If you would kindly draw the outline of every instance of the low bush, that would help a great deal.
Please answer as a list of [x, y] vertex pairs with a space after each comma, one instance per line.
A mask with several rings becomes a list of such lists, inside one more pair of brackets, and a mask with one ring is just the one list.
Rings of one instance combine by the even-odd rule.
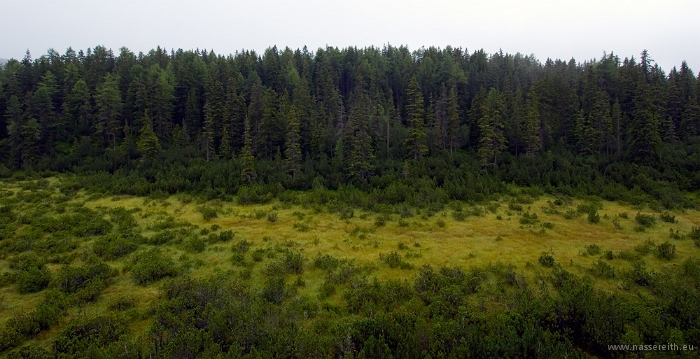
[[676, 256], [676, 246], [673, 244], [668, 242], [664, 242], [656, 247], [656, 253], [659, 258], [666, 260], [671, 260], [675, 258]]
[[154, 282], [166, 277], [172, 277], [177, 276], [179, 272], [174, 262], [171, 258], [164, 255], [161, 251], [155, 248], [148, 251], [137, 253], [134, 257], [130, 271], [135, 282], [140, 285], [146, 285]]
[[551, 253], [547, 252], [543, 252], [539, 258], [538, 260], [541, 265], [545, 267], [553, 267], [555, 263], [555, 260]]
[[638, 225], [643, 228], [648, 228], [653, 227], [656, 223], [656, 219], [653, 215], [640, 213], [637, 213], [636, 217], [635, 215], [635, 220]]
[[126, 235], [110, 234], [99, 238], [93, 243], [93, 252], [104, 260], [114, 260], [122, 257], [138, 249], [139, 243], [144, 238], [139, 235]]

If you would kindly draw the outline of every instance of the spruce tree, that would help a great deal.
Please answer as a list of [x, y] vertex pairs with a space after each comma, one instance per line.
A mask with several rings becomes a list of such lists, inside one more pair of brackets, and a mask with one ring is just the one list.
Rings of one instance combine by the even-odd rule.
[[215, 157], [215, 144], [214, 119], [214, 115], [212, 110], [210, 101], [208, 99], [204, 105], [204, 127], [202, 133], [202, 144], [205, 154], [206, 161], [208, 162]]
[[458, 142], [459, 134], [459, 110], [457, 98], [457, 90], [456, 86], [452, 86], [449, 91], [448, 99], [447, 118], [447, 137], [449, 145], [449, 149], [451, 153], [455, 153], [459, 146]]
[[287, 123], [287, 127], [285, 139], [285, 149], [284, 153], [288, 171], [292, 173], [292, 176], [296, 178], [296, 174], [300, 171], [302, 156], [300, 144], [300, 125], [299, 112], [295, 105], [291, 105], [286, 117]]
[[85, 81], [79, 78], [73, 87], [67, 99], [63, 104], [63, 115], [67, 121], [63, 121], [71, 124], [73, 137], [87, 133], [90, 126], [90, 122], [92, 114], [91, 98], [89, 89]]
[[96, 97], [97, 111], [98, 112], [96, 120], [93, 126], [93, 132], [99, 141], [108, 145], [116, 146], [117, 139], [118, 135], [121, 131], [121, 126], [122, 122], [120, 121], [122, 105], [121, 97], [118, 85], [119, 80], [108, 73], [105, 77], [103, 82], [100, 86]]
[[426, 140], [427, 134], [425, 122], [425, 111], [423, 97], [420, 91], [415, 74], [411, 79], [406, 92], [407, 99], [406, 112], [409, 128], [409, 133], [405, 141], [405, 145], [411, 156], [415, 161], [421, 158], [427, 153], [428, 149]]
[[21, 166], [22, 160], [22, 129], [23, 125], [22, 116], [22, 109], [17, 96], [12, 94], [7, 103], [7, 107], [5, 113], [5, 118], [7, 126], [7, 131], [9, 139], [10, 157], [10, 165], [16, 167]]
[[482, 117], [478, 121], [480, 138], [479, 138], [478, 155], [485, 167], [492, 162], [495, 167], [498, 163], [497, 158], [498, 154], [506, 148], [506, 140], [503, 133], [505, 105], [501, 95], [496, 89], [491, 88], [484, 102], [481, 106], [481, 113]]
[[348, 124], [345, 143], [348, 147], [347, 156], [347, 160], [348, 174], [353, 178], [362, 182], [366, 181], [370, 176], [372, 168], [372, 164], [375, 158], [371, 137], [369, 133], [369, 119], [371, 111], [371, 105], [368, 96], [364, 93], [360, 93], [357, 97], [351, 109]]
[[649, 86], [642, 77], [637, 85], [634, 100], [634, 111], [631, 126], [631, 141], [628, 153], [631, 161], [645, 165], [654, 166], [659, 164], [661, 160], [660, 150], [661, 144], [661, 138], [659, 134], [659, 122], [658, 115], [655, 109]]
[[155, 160], [161, 149], [160, 141], [153, 130], [152, 125], [152, 121], [149, 116], [148, 110], [145, 110], [141, 122], [143, 125], [140, 131], [137, 143], [137, 151], [142, 155], [141, 162], [143, 164], [148, 164]]
[[255, 159], [252, 153], [252, 141], [251, 126], [250, 119], [246, 118], [244, 122], [244, 143], [241, 154], [242, 165], [241, 174], [241, 178], [243, 182], [247, 184], [251, 184], [255, 179], [257, 175], [254, 168], [255, 163]]
[[526, 112], [524, 120], [524, 127], [522, 132], [523, 136], [523, 143], [525, 147], [526, 155], [533, 156], [541, 149], [540, 134], [540, 124], [539, 101], [538, 97], [534, 89], [531, 89], [528, 93], [526, 101]]

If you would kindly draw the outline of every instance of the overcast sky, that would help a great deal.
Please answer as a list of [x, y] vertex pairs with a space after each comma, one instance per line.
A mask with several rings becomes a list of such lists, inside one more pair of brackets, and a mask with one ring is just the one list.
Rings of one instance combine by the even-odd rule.
[[273, 45], [295, 49], [307, 45], [310, 51], [328, 45], [338, 47], [357, 46], [408, 45], [412, 51], [422, 46], [461, 47], [471, 52], [483, 48], [488, 54], [501, 50], [510, 53], [533, 54], [543, 62], [548, 58], [580, 61], [601, 57], [604, 52], [613, 52], [622, 58], [632, 56], [638, 58], [642, 49], [648, 49], [651, 57], [667, 72], [685, 60], [696, 73], [700, 70], [700, 21], [696, 0], [530, 0], [453, 1], [373, 0], [347, 1], [325, 0], [270, 1], [252, 0], [241, 1], [205, 0], [195, 1], [165, 0], [23, 0], [4, 2], [0, 8], [0, 58], [22, 58], [28, 48], [36, 58], [52, 48], [63, 54], [70, 45], [76, 50], [103, 45], [116, 51], [124, 45], [135, 52], [145, 52], [159, 45], [168, 49], [212, 49], [219, 54], [229, 54], [241, 49], [252, 49], [260, 52]]

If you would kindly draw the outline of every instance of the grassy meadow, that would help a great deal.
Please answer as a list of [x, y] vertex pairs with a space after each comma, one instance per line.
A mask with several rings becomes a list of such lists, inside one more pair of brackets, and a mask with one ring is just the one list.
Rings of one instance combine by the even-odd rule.
[[[391, 213], [377, 213], [348, 208], [332, 211], [327, 206], [295, 204], [276, 201], [263, 205], [239, 205], [235, 201], [207, 200], [186, 194], [162, 198], [99, 195], [64, 186], [59, 178], [36, 181], [4, 182], [0, 188], [0, 207], [6, 208], [1, 253], [0, 328], [21, 314], [36, 310], [45, 299], [44, 290], [24, 292], [19, 289], [21, 273], [14, 258], [31, 253], [49, 270], [52, 279], [43, 287], [60, 289], [63, 268], [86, 266], [98, 257], [114, 271], [101, 285], [97, 295], [76, 300], [66, 307], [66, 315], [55, 324], [20, 343], [50, 349], [56, 337], [72, 319], [122, 312], [130, 316], [129, 331], [144, 334], [151, 323], [153, 310], [162, 298], [162, 286], [174, 277], [188, 275], [194, 278], [206, 278], [218, 274], [237, 277], [249, 282], [252, 288], [263, 292], [267, 280], [279, 262], [293, 263], [290, 276], [285, 277], [286, 286], [294, 289], [295, 294], [333, 306], [342, 306], [342, 289], [349, 283], [341, 278], [359, 275], [383, 281], [391, 279], [412, 280], [422, 266], [476, 268], [509, 267], [516, 276], [515, 281], [524, 281], [533, 287], [544, 286], [553, 261], [572, 273], [589, 279], [597, 289], [626, 296], [652, 296], [645, 288], [633, 285], [628, 275], [635, 260], [643, 259], [649, 271], [662, 272], [700, 254], [698, 243], [690, 235], [694, 227], [700, 227], [700, 211], [661, 213], [648, 208], [598, 200], [519, 194], [518, 188], [494, 201], [474, 204], [453, 202], [438, 212], [399, 206]], [[153, 256], [162, 258], [169, 271], [139, 280], [136, 271], [141, 261]], [[75, 227], [96, 224], [79, 222], [85, 213], [105, 221], [104, 232], [74, 235]], [[494, 305], [488, 298], [497, 291], [497, 282], [484, 283], [484, 289], [474, 300], [487, 306]], [[139, 238], [130, 242], [106, 241], [110, 235]], [[59, 222], [38, 230], [34, 225], [50, 220]], [[84, 290], [80, 288], [70, 294], [78, 295]]]

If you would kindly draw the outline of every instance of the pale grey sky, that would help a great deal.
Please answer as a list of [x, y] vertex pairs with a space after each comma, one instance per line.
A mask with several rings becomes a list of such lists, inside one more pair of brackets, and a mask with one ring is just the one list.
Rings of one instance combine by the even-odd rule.
[[36, 58], [52, 48], [63, 54], [70, 45], [76, 50], [103, 45], [116, 51], [124, 45], [135, 52], [147, 51], [159, 45], [168, 49], [211, 49], [220, 54], [229, 54], [241, 49], [253, 49], [259, 52], [270, 46], [301, 48], [306, 44], [311, 52], [327, 44], [338, 47], [357, 46], [408, 45], [411, 50], [426, 46], [451, 46], [466, 48], [470, 53], [481, 48], [490, 53], [502, 50], [509, 53], [533, 54], [543, 62], [548, 58], [568, 60], [573, 57], [578, 61], [601, 57], [604, 51], [613, 52], [621, 57], [638, 56], [643, 49], [648, 49], [652, 58], [667, 72], [685, 60], [696, 73], [700, 70], [700, 22], [697, 15], [697, 0], [535, 0], [527, 1], [505, 0], [456, 1], [372, 0], [345, 1], [329, 0], [266, 1], [180, 0], [24, 0], [4, 2], [0, 8], [0, 58], [22, 58], [28, 48]]

